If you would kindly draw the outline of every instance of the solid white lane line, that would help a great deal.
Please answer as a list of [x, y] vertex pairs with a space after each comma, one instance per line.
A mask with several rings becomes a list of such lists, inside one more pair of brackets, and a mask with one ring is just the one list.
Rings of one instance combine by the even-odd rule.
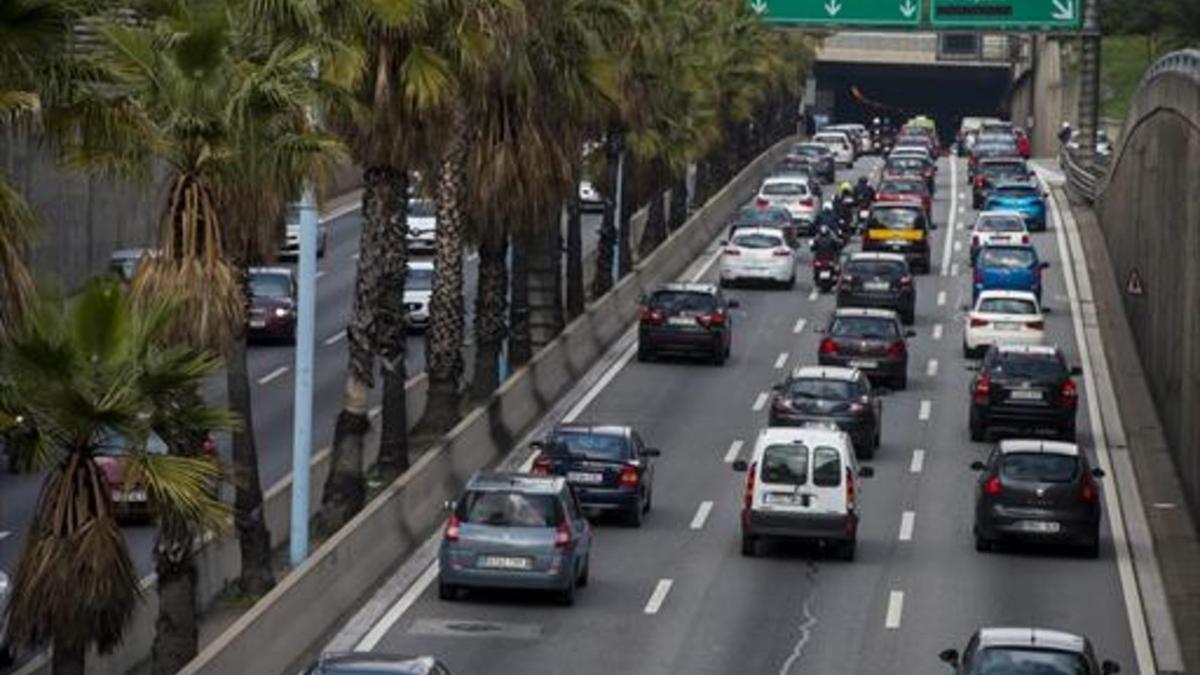
[[777, 358], [774, 365], [774, 369], [781, 369], [785, 366], [789, 356], [789, 352], [782, 352]]
[[644, 613], [650, 615], [657, 614], [661, 608], [673, 584], [673, 579], [661, 579], [658, 582], [644, 608]]
[[915, 511], [903, 511], [898, 536], [899, 541], [911, 541], [915, 524]]
[[930, 359], [927, 363], [926, 374], [929, 377], [934, 377], [937, 375], [939, 363], [937, 359]]
[[9, 531], [0, 531], [0, 541], [2, 541], [7, 538], [13, 534]]
[[257, 381], [259, 385], [264, 385], [269, 383], [289, 372], [290, 368], [289, 366], [282, 366], [265, 375]]
[[951, 264], [950, 268], [951, 272], [950, 271], [951, 276], [958, 276], [959, 272], [959, 266], [957, 262]]
[[798, 334], [802, 332], [806, 324], [806, 320], [807, 319], [803, 318], [798, 319], [793, 328], [793, 333]]
[[955, 229], [955, 220], [957, 216], [957, 200], [958, 196], [957, 181], [957, 163], [955, 158], [950, 158], [950, 180], [951, 200], [949, 210], [941, 263], [941, 276], [948, 276], [953, 238], [952, 234]]
[[889, 593], [889, 600], [885, 618], [885, 629], [897, 629], [900, 627], [904, 600], [904, 592], [894, 590]]
[[932, 333], [932, 339], [936, 341], [941, 339], [943, 335], [943, 325], [939, 323], [933, 326]]
[[937, 295], [937, 306], [944, 306], [946, 301], [946, 291], [939, 291]]
[[690, 529], [694, 530], [698, 530], [702, 529], [713, 507], [713, 501], [704, 501], [699, 504], [697, 511], [690, 524]]
[[927, 421], [930, 419], [932, 403], [931, 401], [926, 399], [920, 402], [919, 412], [918, 416], [920, 421]]
[[923, 469], [925, 457], [925, 450], [921, 449], [914, 449], [910, 465], [910, 473], [921, 473]]
[[765, 392], [760, 392], [756, 398], [752, 408], [756, 412], [761, 411], [764, 407], [768, 399], [768, 394]]
[[726, 463], [731, 463], [736, 460], [741, 451], [743, 444], [743, 440], [734, 440], [731, 444], [723, 460]]
[[347, 334], [347, 331], [343, 329], [327, 338], [322, 342], [326, 346], [331, 346], [342, 340], [346, 338]]
[[395, 604], [391, 606], [381, 619], [366, 634], [354, 648], [359, 651], [370, 651], [376, 646], [398, 621], [417, 601], [427, 588], [437, 579], [439, 568], [436, 558], [415, 583], [410, 586]]
[[809, 301], [815, 301], [818, 299], [819, 293], [817, 289], [813, 288], [808, 297]]

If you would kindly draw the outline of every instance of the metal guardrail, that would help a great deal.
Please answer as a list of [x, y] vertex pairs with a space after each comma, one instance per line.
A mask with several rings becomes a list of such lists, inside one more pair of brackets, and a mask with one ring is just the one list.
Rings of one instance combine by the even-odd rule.
[[1086, 166], [1076, 159], [1073, 152], [1065, 145], [1060, 149], [1059, 158], [1059, 163], [1066, 178], [1067, 191], [1072, 198], [1092, 205], [1097, 198], [1099, 189], [1107, 170], [1108, 160], [1100, 158], [1101, 166]]

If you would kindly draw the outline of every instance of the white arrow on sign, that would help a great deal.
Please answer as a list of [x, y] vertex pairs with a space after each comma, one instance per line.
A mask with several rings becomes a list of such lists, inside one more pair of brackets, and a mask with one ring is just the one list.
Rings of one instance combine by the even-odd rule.
[[824, 7], [830, 16], [836, 16], [840, 12], [842, 5], [836, 0], [829, 0], [825, 3]]
[[905, 18], [911, 18], [918, 8], [911, 0], [906, 0], [898, 7]]
[[765, 14], [768, 8], [768, 6], [765, 0], [753, 0], [750, 6], [752, 10], [755, 14], [760, 15]]
[[1073, 0], [1065, 0], [1065, 3], [1058, 0], [1051, 0], [1055, 9], [1051, 16], [1056, 20], [1067, 21], [1075, 19], [1074, 10], [1074, 5]]

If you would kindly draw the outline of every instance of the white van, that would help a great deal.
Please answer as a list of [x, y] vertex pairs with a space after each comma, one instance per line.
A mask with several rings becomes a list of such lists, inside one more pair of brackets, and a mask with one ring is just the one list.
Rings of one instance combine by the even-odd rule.
[[751, 459], [734, 461], [733, 469], [747, 474], [741, 519], [743, 556], [756, 556], [759, 552], [759, 542], [768, 539], [816, 540], [833, 548], [843, 560], [852, 560], [855, 553], [857, 529], [860, 513], [860, 494], [859, 479], [874, 475], [870, 467], [858, 467], [850, 436], [830, 424], [800, 427], [767, 427], [759, 433]]
[[856, 156], [854, 144], [848, 131], [822, 131], [814, 135], [811, 140], [816, 143], [824, 145], [830, 149], [834, 156], [835, 162], [848, 168], [853, 166]]

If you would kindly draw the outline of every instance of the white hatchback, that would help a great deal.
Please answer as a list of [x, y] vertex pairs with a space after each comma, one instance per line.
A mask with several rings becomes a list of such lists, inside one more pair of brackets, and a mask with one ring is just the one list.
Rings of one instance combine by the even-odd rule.
[[969, 311], [965, 321], [963, 352], [967, 358], [978, 357], [992, 345], [1041, 345], [1045, 336], [1045, 317], [1035, 294], [1026, 291], [986, 290], [981, 292], [974, 306]]
[[852, 167], [856, 156], [854, 144], [848, 132], [842, 131], [823, 131], [814, 135], [811, 140], [816, 143], [824, 145], [830, 149], [837, 163], [846, 167]]
[[796, 276], [796, 253], [787, 243], [780, 230], [768, 228], [737, 228], [731, 239], [725, 243], [720, 262], [720, 281], [723, 286], [739, 281], [755, 280], [773, 282], [789, 288], [794, 287]]
[[1029, 232], [1023, 215], [1015, 211], [992, 210], [979, 213], [972, 228], [970, 255], [971, 264], [973, 265], [978, 251], [986, 246], [1005, 245], [1029, 245], [1031, 241]]
[[756, 204], [761, 207], [781, 207], [787, 209], [793, 222], [805, 221], [812, 222], [815, 218], [817, 207], [817, 198], [806, 177], [794, 175], [781, 175], [767, 178], [763, 181], [756, 198]]

